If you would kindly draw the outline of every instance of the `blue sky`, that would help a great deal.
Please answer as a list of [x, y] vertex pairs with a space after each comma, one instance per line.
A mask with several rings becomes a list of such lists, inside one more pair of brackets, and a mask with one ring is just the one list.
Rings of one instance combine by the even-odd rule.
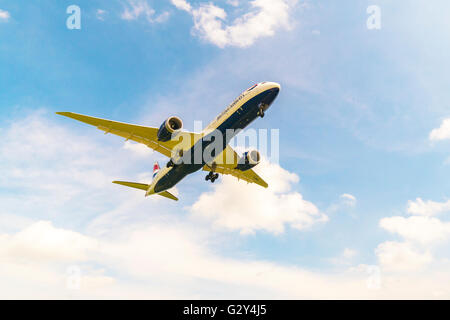
[[[238, 288], [242, 297], [337, 298], [336, 289], [348, 298], [449, 297], [450, 289], [442, 279], [448, 279], [450, 158], [449, 91], [449, 31], [447, 17], [450, 6], [446, 1], [297, 1], [293, 0], [219, 1], [167, 0], [79, 1], [38, 1], [24, 5], [14, 1], [0, 1], [0, 170], [0, 256], [8, 263], [0, 277], [7, 285], [0, 292], [1, 297], [40, 297], [40, 287], [50, 288], [44, 297], [122, 297], [179, 298], [211, 297], [232, 298]], [[224, 177], [216, 186], [205, 183], [201, 172], [188, 177], [177, 188], [181, 201], [177, 204], [154, 198], [146, 199], [137, 191], [123, 189], [109, 183], [116, 179], [143, 181], [150, 178], [153, 160], [165, 161], [162, 156], [80, 124], [54, 115], [54, 111], [70, 111], [126, 122], [158, 127], [170, 115], [180, 116], [191, 131], [195, 119], [207, 124], [242, 91], [259, 81], [277, 81], [283, 89], [265, 118], [252, 123], [252, 128], [280, 128], [280, 164], [262, 163], [257, 170], [273, 187], [266, 192]], [[66, 8], [73, 3], [81, 8], [81, 30], [68, 30]], [[368, 6], [377, 4], [381, 13], [381, 30], [367, 29]], [[79, 267], [82, 277], [80, 290], [67, 289], [70, 266]], [[379, 276], [376, 288], [366, 282]], [[289, 291], [282, 283], [296, 283]]]

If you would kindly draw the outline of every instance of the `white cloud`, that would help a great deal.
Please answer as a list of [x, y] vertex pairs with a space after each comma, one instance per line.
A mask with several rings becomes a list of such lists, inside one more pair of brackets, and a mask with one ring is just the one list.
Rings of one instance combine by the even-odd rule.
[[150, 226], [132, 232], [129, 237], [120, 243], [114, 243], [108, 250], [108, 257], [117, 257], [113, 263], [138, 279], [156, 279], [170, 288], [176, 288], [181, 297], [200, 298], [210, 297], [261, 298], [311, 297], [327, 296], [329, 291], [323, 290], [343, 286], [346, 282], [349, 287], [356, 289], [359, 285], [359, 279], [351, 279], [343, 275], [338, 278], [333, 278], [323, 274], [310, 272], [293, 266], [285, 266], [275, 263], [252, 259], [236, 259], [223, 257], [208, 247], [212, 234], [200, 230], [194, 225], [179, 224], [173, 221], [168, 221], [164, 223], [153, 222]]
[[411, 244], [404, 242], [386, 242], [379, 244], [375, 251], [383, 271], [416, 271], [422, 269], [432, 262], [433, 258], [429, 252], [418, 252]]
[[424, 245], [441, 243], [446, 241], [450, 235], [450, 223], [443, 222], [436, 218], [421, 216], [414, 216], [406, 218], [397, 216], [396, 217], [384, 218], [380, 220], [380, 226], [389, 232], [398, 234], [408, 241], [413, 241]]
[[[213, 252], [207, 245], [212, 233], [201, 231], [194, 225], [175, 219], [165, 218], [161, 220], [153, 219], [145, 224], [112, 227], [107, 236], [98, 239], [65, 229], [56, 228], [49, 222], [40, 221], [16, 233], [0, 235], [0, 258], [2, 265], [0, 276], [2, 283], [0, 296], [23, 298], [52, 298], [65, 296], [115, 298], [155, 298], [170, 297], [187, 298], [236, 297], [236, 288], [240, 288], [238, 296], [242, 298], [259, 297], [318, 297], [328, 295], [321, 289], [325, 287], [353, 287], [356, 291], [360, 280], [341, 277], [334, 279], [326, 275], [316, 274], [294, 267], [288, 267], [265, 261], [226, 258]], [[81, 290], [76, 292], [68, 290], [67, 283], [73, 272], [66, 272], [73, 268], [79, 269]], [[120, 282], [106, 274], [115, 272], [129, 281]], [[26, 284], [26, 290], [16, 291], [23, 280]], [[104, 265], [107, 269], [93, 269], [92, 265]], [[140, 283], [138, 287], [127, 290], [131, 283]], [[301, 283], [301, 286], [289, 286], [292, 281]], [[45, 286], [46, 290], [39, 291], [39, 286]]]
[[191, 12], [192, 8], [190, 4], [185, 0], [171, 0], [173, 5], [175, 5], [178, 9], [183, 10], [189, 12]]
[[0, 255], [3, 259], [8, 258], [12, 258], [26, 263], [30, 261], [57, 261], [61, 263], [70, 262], [80, 262], [88, 259], [88, 251], [95, 250], [97, 245], [96, 241], [73, 231], [55, 228], [50, 221], [39, 221], [29, 226], [17, 233], [11, 236], [6, 234], [0, 235]]
[[[1, 288], [0, 297], [19, 298], [59, 298], [63, 297], [117, 299], [129, 298], [146, 299], [152, 298], [193, 299], [217, 298], [222, 299], [275, 299], [327, 299], [339, 297], [344, 299], [367, 298], [429, 298], [438, 292], [441, 298], [450, 297], [449, 274], [441, 271], [417, 278], [413, 275], [398, 274], [393, 276], [386, 272], [396, 271], [401, 263], [411, 263], [420, 268], [419, 260], [424, 266], [430, 259], [404, 249], [400, 246], [382, 244], [377, 250], [384, 270], [381, 290], [372, 290], [367, 287], [368, 275], [364, 272], [344, 272], [337, 275], [332, 273], [312, 272], [302, 268], [250, 258], [232, 258], [221, 255], [217, 249], [219, 245], [214, 232], [199, 228], [197, 224], [188, 222], [172, 215], [170, 217], [152, 218], [145, 223], [122, 225], [110, 228], [107, 235], [97, 238], [68, 230], [56, 228], [47, 222], [40, 222], [15, 234], [1, 235], [0, 248], [9, 248], [0, 252], [2, 266], [0, 273]], [[70, 291], [66, 284], [69, 279], [68, 266], [79, 267], [81, 275], [80, 290]], [[352, 250], [344, 250], [343, 257], [352, 258], [356, 253]], [[46, 233], [46, 240], [35, 243], [36, 236]], [[117, 279], [108, 275], [117, 273]], [[15, 243], [20, 243], [22, 247], [16, 247]], [[101, 269], [92, 268], [100, 265]]]
[[442, 221], [432, 216], [444, 211], [448, 210], [446, 203], [438, 203], [430, 201], [426, 202], [419, 198], [414, 201], [408, 201], [408, 213], [414, 215], [409, 217], [394, 216], [381, 219], [379, 224], [382, 228], [403, 238], [403, 242], [393, 242], [389, 241], [380, 244], [375, 251], [381, 267], [387, 271], [417, 271], [423, 269], [435, 260], [430, 250], [438, 248], [438, 246], [446, 243], [450, 237], [450, 223]]
[[87, 296], [92, 294], [100, 288], [108, 287], [116, 282], [113, 278], [104, 275], [104, 270], [94, 268], [85, 264], [94, 257], [91, 253], [99, 253], [98, 241], [92, 238], [67, 229], [55, 228], [50, 221], [38, 221], [15, 233], [5, 234], [0, 234], [0, 259], [2, 263], [0, 270], [0, 279], [2, 286], [0, 293], [0, 297], [9, 299], [16, 298], [34, 299], [39, 298], [62, 298], [74, 295], [66, 284], [74, 274], [66, 272], [74, 268], [81, 271], [76, 275], [79, 282], [79, 293]]
[[342, 194], [340, 197], [344, 204], [351, 207], [357, 206], [356, 205], [357, 200], [356, 197], [350, 194]]
[[239, 0], [227, 0], [227, 4], [228, 4], [235, 7], [239, 6]]
[[[110, 184], [110, 179], [119, 173], [128, 176], [134, 167], [133, 156], [118, 143], [112, 146], [107, 141], [121, 141], [118, 137], [100, 135], [95, 129], [81, 126], [80, 132], [74, 132], [70, 120], [61, 118], [62, 125], [57, 125], [48, 114], [32, 114], [3, 129], [0, 144], [0, 168], [4, 175], [0, 177], [0, 187], [12, 189], [12, 201], [4, 192], [0, 195], [2, 204], [0, 218], [11, 220], [11, 226], [0, 232], [0, 298], [139, 298], [144, 299], [243, 298], [310, 298], [345, 298], [409, 298], [450, 297], [450, 278], [447, 267], [420, 277], [397, 274], [390, 280], [388, 274], [383, 274], [383, 287], [376, 292], [366, 287], [367, 274], [313, 272], [301, 267], [241, 255], [237, 247], [237, 257], [221, 254], [223, 246], [229, 247], [234, 235], [200, 227], [198, 220], [184, 213], [184, 209], [176, 204], [153, 198], [144, 199], [142, 193]], [[268, 191], [257, 186], [256, 196], [260, 202], [267, 200], [258, 193], [265, 190], [268, 198], [267, 206], [272, 207], [276, 204], [275, 213], [284, 208], [296, 208], [295, 215], [281, 215], [271, 233], [280, 230], [280, 223], [293, 226], [300, 214], [311, 215], [316, 224], [321, 215], [313, 204], [304, 200], [291, 186], [299, 180], [298, 176], [271, 164], [261, 163], [262, 174], [272, 185]], [[261, 205], [252, 198], [254, 186], [223, 177], [223, 182], [213, 187], [212, 194], [229, 184], [241, 193], [232, 200]], [[73, 291], [67, 289], [67, 267], [75, 265], [81, 269], [81, 290]], [[348, 249], [343, 251], [342, 257], [350, 260], [355, 258], [355, 251]], [[21, 219], [17, 213], [24, 211], [39, 222]], [[253, 230], [268, 230], [267, 221], [259, 225], [250, 225]], [[62, 205], [57, 204], [53, 217], [47, 216], [62, 196], [64, 200]], [[102, 175], [96, 177], [93, 168], [99, 167]], [[283, 205], [283, 197], [296, 200]], [[75, 223], [80, 216], [84, 216], [83, 223]], [[11, 216], [20, 218], [13, 222]], [[68, 189], [76, 192], [68, 195]], [[241, 207], [240, 213], [247, 214]], [[250, 224], [246, 222], [241, 230]], [[106, 207], [103, 202], [112, 204]]]
[[96, 14], [97, 19], [103, 21], [104, 21], [104, 17], [107, 12], [105, 10], [101, 9], [97, 9]]
[[6, 21], [8, 21], [10, 17], [10, 13], [7, 11], [0, 9], [0, 22], [1, 20]]
[[352, 249], [346, 248], [343, 252], [342, 254], [343, 258], [348, 259], [350, 259], [354, 257], [354, 255], [355, 257], [357, 253], [358, 252]]
[[408, 201], [408, 210], [407, 208], [408, 213], [415, 215], [430, 216], [434, 216], [441, 213], [450, 211], [450, 200], [446, 202], [435, 202], [430, 200], [425, 202], [421, 198], [417, 198], [416, 201]]
[[338, 256], [330, 259], [330, 262], [336, 265], [350, 265], [355, 257], [359, 254], [358, 253], [356, 250], [348, 248], [345, 248], [342, 253]]
[[357, 201], [356, 197], [350, 194], [345, 193], [339, 196], [339, 201], [337, 201], [333, 203], [326, 209], [326, 213], [331, 214], [338, 212], [345, 211], [347, 211], [352, 217], [356, 217], [352, 209], [356, 208]]
[[168, 20], [170, 16], [170, 13], [166, 11], [167, 12], [164, 12], [157, 16], [154, 20], [154, 22], [158, 23], [162, 23]]
[[328, 217], [319, 211], [317, 207], [312, 203], [303, 199], [301, 194], [292, 190], [292, 184], [298, 182], [298, 176], [285, 170], [277, 165], [263, 161], [258, 167], [269, 184], [269, 188], [265, 189], [259, 186], [248, 184], [233, 177], [223, 176], [221, 182], [213, 186], [213, 191], [201, 195], [191, 208], [192, 213], [197, 217], [211, 221], [217, 227], [233, 230], [237, 230], [243, 233], [252, 233], [258, 230], [262, 230], [277, 234], [282, 233], [287, 225], [300, 230], [308, 228], [318, 223], [327, 221]]
[[128, 150], [139, 156], [146, 157], [150, 156], [155, 153], [154, 152], [154, 151], [148, 147], [142, 144], [129, 141], [126, 141], [124, 144], [123, 148], [126, 150]]
[[160, 23], [166, 21], [169, 17], [169, 12], [164, 12], [161, 14], [156, 16], [156, 11], [150, 6], [146, 0], [127, 0], [127, 4], [124, 9], [120, 17], [125, 20], [135, 20], [143, 16], [148, 22], [153, 23]]
[[10, 232], [20, 230], [34, 223], [35, 221], [29, 218], [8, 213], [1, 213], [0, 211], [0, 234], [4, 232]]
[[429, 135], [429, 140], [434, 141], [445, 140], [450, 139], [450, 118], [446, 119], [444, 119], [440, 127], [432, 130]]
[[195, 10], [187, 0], [172, 0], [172, 3], [179, 9], [188, 12], [192, 15], [194, 22], [194, 32], [204, 39], [221, 48], [228, 46], [247, 47], [253, 44], [257, 39], [267, 37], [273, 36], [277, 30], [282, 29], [287, 30], [291, 28], [290, 13], [297, 1], [279, 0], [254, 0], [250, 2], [251, 9], [249, 12], [234, 20], [231, 25], [224, 25], [228, 15], [225, 10], [211, 3], [202, 3]]

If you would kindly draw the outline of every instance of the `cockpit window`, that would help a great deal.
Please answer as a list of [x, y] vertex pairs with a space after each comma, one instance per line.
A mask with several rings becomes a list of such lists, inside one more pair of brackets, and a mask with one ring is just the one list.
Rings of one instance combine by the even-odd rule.
[[251, 91], [252, 90], [259, 85], [257, 84], [254, 85], [248, 89], [247, 90], [247, 91]]

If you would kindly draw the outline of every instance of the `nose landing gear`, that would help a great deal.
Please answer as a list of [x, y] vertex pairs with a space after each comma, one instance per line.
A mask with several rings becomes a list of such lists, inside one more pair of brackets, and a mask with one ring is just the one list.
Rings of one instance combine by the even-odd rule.
[[209, 172], [207, 176], [206, 174], [205, 181], [211, 180], [210, 181], [212, 182], [210, 183], [214, 183], [219, 177], [219, 174], [215, 173], [215, 175], [213, 172]]
[[166, 165], [167, 168], [174, 167], [175, 165], [172, 160], [171, 158]]

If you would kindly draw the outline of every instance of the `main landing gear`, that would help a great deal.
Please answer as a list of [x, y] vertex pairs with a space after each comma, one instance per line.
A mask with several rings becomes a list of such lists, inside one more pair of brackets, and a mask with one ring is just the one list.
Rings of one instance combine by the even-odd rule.
[[260, 118], [264, 118], [265, 113], [264, 112], [264, 105], [262, 104], [260, 104], [258, 108], [257, 116], [262, 117]]
[[207, 176], [206, 174], [205, 180], [207, 181], [210, 180], [211, 182], [212, 183], [213, 183], [219, 178], [219, 174], [218, 173], [214, 174], [213, 172], [209, 172]]

